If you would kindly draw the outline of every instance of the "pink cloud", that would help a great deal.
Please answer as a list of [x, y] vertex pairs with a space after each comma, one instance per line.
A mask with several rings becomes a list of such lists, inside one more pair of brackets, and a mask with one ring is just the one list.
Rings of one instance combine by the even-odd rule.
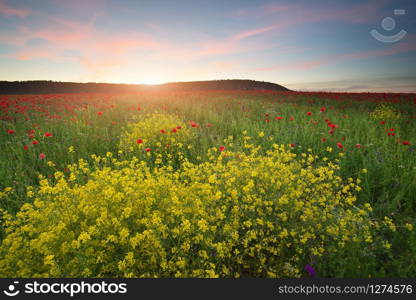
[[36, 59], [42, 58], [47, 59], [54, 59], [55, 57], [55, 55], [51, 52], [44, 50], [31, 50], [29, 51], [20, 51], [13, 55], [14, 58], [18, 60], [23, 60], [21, 61]]
[[32, 11], [28, 9], [18, 9], [11, 7], [4, 2], [0, 2], [0, 14], [8, 16], [15, 16], [22, 17], [26, 17], [31, 14], [32, 14]]
[[250, 37], [263, 34], [274, 30], [280, 27], [282, 27], [278, 24], [274, 24], [269, 26], [253, 29], [249, 30], [238, 33], [231, 37], [231, 40], [235, 41], [239, 41]]

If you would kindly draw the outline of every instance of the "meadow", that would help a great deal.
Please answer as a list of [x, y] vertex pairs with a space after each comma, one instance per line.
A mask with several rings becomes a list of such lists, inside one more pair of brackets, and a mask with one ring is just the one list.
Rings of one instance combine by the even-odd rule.
[[416, 94], [398, 94], [238, 91], [150, 92], [126, 94], [4, 95], [0, 99], [0, 277], [416, 277]]

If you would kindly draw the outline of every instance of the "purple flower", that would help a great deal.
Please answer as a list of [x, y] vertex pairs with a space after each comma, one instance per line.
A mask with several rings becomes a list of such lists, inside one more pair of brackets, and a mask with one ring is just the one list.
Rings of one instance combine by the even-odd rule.
[[306, 271], [307, 271], [310, 277], [316, 277], [317, 274], [316, 271], [312, 265], [308, 264], [304, 267], [305, 272]]

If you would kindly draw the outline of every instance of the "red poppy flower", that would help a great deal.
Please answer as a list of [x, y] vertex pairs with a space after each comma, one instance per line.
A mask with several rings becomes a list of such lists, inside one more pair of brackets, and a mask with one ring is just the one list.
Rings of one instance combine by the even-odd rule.
[[39, 144], [39, 142], [35, 140], [33, 141], [32, 142], [33, 145]]
[[28, 150], [29, 147], [26, 145], [23, 147], [24, 150]]
[[35, 132], [35, 130], [31, 129], [33, 130], [29, 130], [28, 133], [30, 134], [34, 134]]
[[280, 120], [284, 118], [283, 117], [277, 116], [275, 118], [276, 120]]
[[310, 116], [311, 116], [312, 113], [311, 112], [307, 112], [307, 115]]
[[162, 133], [162, 134], [167, 132], [163, 129], [159, 131]]
[[101, 112], [96, 113], [100, 116], [104, 113], [100, 111]]
[[207, 127], [212, 127], [213, 126], [210, 122], [209, 124], [208, 122]]
[[334, 133], [334, 130], [332, 129], [327, 133], [332, 134]]
[[403, 141], [403, 145], [410, 145], [410, 142], [408, 141]]
[[47, 156], [43, 153], [40, 153], [39, 156], [40, 159], [43, 159]]
[[142, 144], [143, 142], [143, 140], [141, 139], [137, 139], [136, 142], [138, 144]]
[[381, 121], [380, 124], [383, 125], [385, 124], [385, 121]]
[[391, 129], [389, 130], [393, 132], [394, 130], [394, 128], [389, 128]]
[[44, 135], [47, 137], [52, 137], [52, 133], [46, 132]]
[[33, 140], [34, 136], [33, 134], [29, 134], [28, 136], [31, 140], [32, 138]]
[[146, 148], [145, 150], [146, 152], [150, 152], [151, 150], [151, 148]]
[[326, 138], [322, 138], [322, 142], [326, 142]]
[[323, 106], [320, 110], [321, 112], [325, 112], [326, 108], [324, 107]]
[[340, 150], [341, 149], [343, 148], [343, 145], [339, 142], [338, 141], [337, 146]]
[[6, 131], [8, 132], [6, 133], [10, 134], [14, 134], [15, 132], [15, 131], [10, 129]]
[[265, 122], [268, 123], [271, 121], [268, 119], [266, 119]]
[[220, 153], [221, 152], [225, 150], [225, 146], [220, 146], [219, 149]]
[[181, 126], [177, 126], [177, 127], [175, 128], [179, 130], [183, 128]]
[[290, 144], [291, 147], [295, 147], [295, 144], [291, 143], [293, 144]]
[[176, 127], [175, 129], [174, 127], [171, 131], [171, 132], [176, 133], [177, 131]]
[[294, 119], [294, 117], [292, 115], [290, 118], [290, 121], [293, 121]]
[[359, 149], [363, 146], [360, 144], [356, 144], [356, 148]]

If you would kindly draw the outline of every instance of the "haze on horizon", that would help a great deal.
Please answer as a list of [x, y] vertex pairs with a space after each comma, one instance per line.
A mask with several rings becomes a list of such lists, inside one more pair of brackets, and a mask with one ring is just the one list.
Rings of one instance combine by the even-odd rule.
[[[323, 0], [275, 1], [258, 0], [224, 1], [181, 0], [175, 1], [154, 1], [74, 0], [70, 1], [48, 0], [0, 0], [0, 80], [50, 80], [84, 82], [133, 83], [156, 83], [224, 79], [249, 79], [273, 82], [295, 90], [308, 90], [398, 92], [416, 92], [416, 21], [415, 14], [416, 2], [412, 0], [327, 1]], [[374, 29], [386, 36], [391, 36], [405, 29], [406, 35], [400, 40], [393, 43], [380, 42], [369, 33]], [[388, 16], [396, 22], [389, 31], [381, 22]], [[406, 14], [394, 15], [394, 9], [402, 9]]]

